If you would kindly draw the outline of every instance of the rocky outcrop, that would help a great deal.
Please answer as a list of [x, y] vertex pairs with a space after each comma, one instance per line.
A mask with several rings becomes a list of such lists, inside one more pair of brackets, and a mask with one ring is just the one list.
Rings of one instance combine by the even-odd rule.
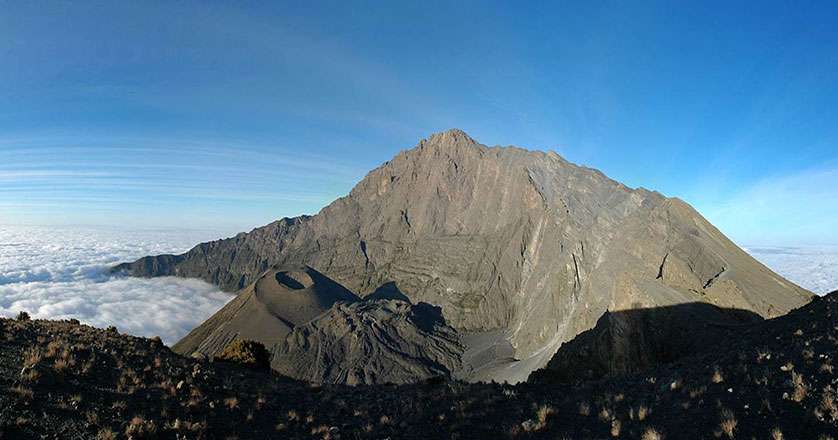
[[401, 300], [374, 300], [339, 304], [307, 324], [295, 328], [272, 357], [272, 368], [285, 375], [314, 383], [345, 383], [351, 385], [385, 383], [408, 383], [435, 376], [448, 377], [461, 368], [461, 357], [463, 350], [456, 332], [444, 322], [439, 309], [424, 303], [415, 306]]
[[499, 335], [510, 355], [501, 362], [483, 355], [469, 357], [492, 366], [469, 365], [469, 371], [481, 371], [481, 379], [521, 381], [532, 371], [547, 364], [562, 343], [593, 327], [603, 312], [698, 302], [752, 311], [764, 317], [778, 316], [806, 302], [812, 295], [772, 272], [731, 242], [685, 202], [649, 190], [629, 188], [592, 169], [571, 164], [556, 154], [480, 145], [459, 129], [433, 135], [370, 172], [348, 195], [335, 201], [315, 216], [281, 220], [233, 238], [202, 244], [183, 255], [151, 257], [116, 268], [138, 276], [172, 275], [201, 278], [232, 291], [248, 286], [272, 266], [309, 265], [364, 298], [386, 287], [414, 303], [425, 302], [440, 307], [445, 321], [463, 335]]

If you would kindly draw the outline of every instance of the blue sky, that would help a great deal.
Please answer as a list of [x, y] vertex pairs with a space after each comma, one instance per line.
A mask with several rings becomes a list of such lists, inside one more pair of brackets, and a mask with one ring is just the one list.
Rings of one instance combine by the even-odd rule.
[[670, 2], [429, 2], [148, 2], [1, 2], [0, 6], [0, 224], [116, 224], [131, 227], [247, 229], [282, 216], [311, 213], [347, 191], [370, 169], [433, 132], [459, 126], [483, 143], [554, 150], [572, 161], [597, 168], [628, 185], [646, 187], [687, 200], [737, 242], [749, 244], [838, 244], [838, 6], [833, 2]]

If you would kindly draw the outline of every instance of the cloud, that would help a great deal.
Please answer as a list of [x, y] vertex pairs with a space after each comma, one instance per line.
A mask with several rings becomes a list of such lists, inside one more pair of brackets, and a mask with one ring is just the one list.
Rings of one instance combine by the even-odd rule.
[[838, 289], [838, 246], [811, 246], [801, 247], [779, 246], [749, 246], [744, 248], [753, 256], [774, 271], [802, 287], [819, 294], [825, 294]]
[[122, 331], [139, 336], [160, 336], [168, 344], [174, 343], [224, 305], [232, 296], [203, 281], [170, 277], [147, 279], [112, 276], [106, 270], [115, 263], [129, 260], [148, 254], [184, 251], [198, 242], [222, 236], [218, 231], [122, 231], [111, 228], [78, 228], [14, 227], [0, 226], [0, 316], [14, 316], [20, 311], [27, 311], [33, 318], [54, 319], [75, 319], [99, 327], [114, 325]]

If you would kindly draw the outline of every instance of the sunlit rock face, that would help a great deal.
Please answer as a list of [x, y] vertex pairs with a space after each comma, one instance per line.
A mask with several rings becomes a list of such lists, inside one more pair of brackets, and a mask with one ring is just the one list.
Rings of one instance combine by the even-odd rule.
[[[230, 239], [204, 243], [182, 255], [149, 257], [117, 268], [139, 276], [173, 275], [200, 278], [232, 291], [247, 287], [273, 266], [308, 265], [363, 298], [386, 286], [413, 303], [423, 302], [440, 307], [445, 321], [463, 337], [467, 359], [480, 359], [476, 364], [463, 363], [464, 378], [521, 381], [532, 371], [545, 365], [562, 344], [593, 326], [604, 312], [699, 302], [748, 310], [765, 317], [777, 316], [808, 301], [811, 294], [772, 272], [740, 249], [687, 204], [652, 191], [628, 188], [596, 170], [571, 164], [558, 155], [509, 147], [486, 147], [458, 129], [436, 134], [370, 172], [348, 195], [333, 202], [316, 215], [281, 220]], [[484, 347], [480, 335], [491, 335], [494, 342]], [[480, 348], [469, 343], [481, 339]]]

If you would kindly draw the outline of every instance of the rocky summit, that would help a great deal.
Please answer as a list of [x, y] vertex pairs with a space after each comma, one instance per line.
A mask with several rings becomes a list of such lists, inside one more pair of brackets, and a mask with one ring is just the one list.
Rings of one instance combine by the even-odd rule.
[[[604, 320], [624, 334], [667, 333], [665, 325], [682, 323], [680, 319], [662, 319], [658, 323], [637, 317], [631, 311], [694, 304], [712, 307], [691, 310], [697, 325], [734, 325], [746, 319], [772, 318], [808, 302], [812, 295], [763, 266], [738, 247], [686, 203], [649, 190], [629, 188], [593, 169], [570, 163], [558, 155], [512, 147], [486, 147], [458, 129], [435, 134], [371, 171], [347, 196], [334, 201], [315, 215], [284, 219], [231, 238], [200, 244], [185, 254], [152, 256], [114, 268], [136, 276], [176, 276], [201, 278], [239, 296], [174, 348], [183, 354], [211, 355], [235, 338], [267, 341], [275, 369], [305, 380], [359, 382], [419, 380], [430, 375], [445, 374], [469, 380], [523, 381], [535, 370], [549, 365], [561, 371], [562, 360], [550, 361], [563, 345]], [[672, 357], [648, 358], [627, 354], [624, 365], [590, 366], [591, 374], [635, 370]], [[431, 327], [423, 326], [414, 308], [423, 304], [441, 312]], [[621, 344], [618, 338], [607, 338], [596, 350], [616, 344], [634, 353], [644, 347]], [[742, 313], [717, 313], [721, 308], [751, 312], [744, 319]], [[338, 355], [368, 351], [370, 357]], [[366, 301], [384, 296], [388, 302]], [[696, 333], [681, 331], [688, 338]]]

